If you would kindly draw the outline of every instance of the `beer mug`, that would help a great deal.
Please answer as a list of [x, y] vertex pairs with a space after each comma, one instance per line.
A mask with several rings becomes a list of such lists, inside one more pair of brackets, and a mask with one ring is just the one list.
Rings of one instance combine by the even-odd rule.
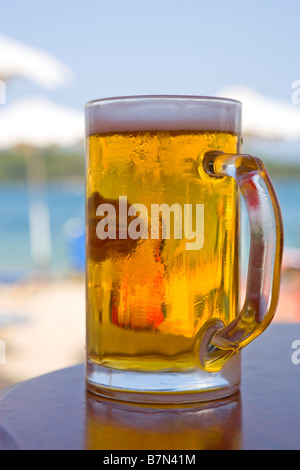
[[[273, 317], [278, 303], [283, 239], [283, 229], [280, 209], [276, 194], [265, 167], [258, 158], [241, 154], [241, 102], [220, 98], [179, 96], [132, 96], [91, 101], [85, 106], [86, 126], [86, 293], [87, 307], [86, 330], [86, 383], [89, 390], [103, 396], [120, 400], [150, 403], [178, 403], [207, 401], [225, 397], [239, 390], [241, 378], [241, 350], [266, 329]], [[250, 238], [247, 285], [244, 303], [240, 306], [240, 193], [243, 197], [249, 218]]]

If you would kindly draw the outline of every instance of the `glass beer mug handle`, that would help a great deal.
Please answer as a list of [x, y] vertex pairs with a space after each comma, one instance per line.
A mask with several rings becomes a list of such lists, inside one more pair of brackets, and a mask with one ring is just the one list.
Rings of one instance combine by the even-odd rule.
[[264, 331], [273, 318], [277, 305], [279, 294], [281, 265], [283, 246], [283, 226], [280, 208], [274, 188], [264, 164], [257, 158], [247, 155], [226, 154], [221, 152], [207, 152], [204, 161], [205, 170], [212, 176], [218, 177], [227, 176], [234, 178], [244, 198], [250, 222], [250, 248], [247, 283], [245, 299], [242, 309], [237, 318], [225, 326], [221, 320], [213, 318], [200, 335], [200, 365], [208, 371], [219, 371], [227, 360], [243, 348]]

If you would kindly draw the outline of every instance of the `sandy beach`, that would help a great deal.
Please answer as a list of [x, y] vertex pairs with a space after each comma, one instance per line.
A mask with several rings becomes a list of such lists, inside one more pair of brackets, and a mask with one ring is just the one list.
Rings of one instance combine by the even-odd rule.
[[[5, 346], [5, 363], [0, 365], [0, 389], [42, 374], [83, 362], [85, 354], [85, 285], [83, 277], [54, 280], [28, 280], [13, 284], [0, 284], [0, 340]], [[300, 322], [300, 273], [292, 270], [283, 273], [280, 300], [274, 322]]]
[[26, 281], [16, 284], [0, 286], [0, 320], [1, 328], [0, 338], [5, 344], [5, 364], [0, 364], [0, 388], [10, 385], [47, 372], [76, 364], [84, 360], [85, 326], [85, 287], [83, 277], [78, 279]]

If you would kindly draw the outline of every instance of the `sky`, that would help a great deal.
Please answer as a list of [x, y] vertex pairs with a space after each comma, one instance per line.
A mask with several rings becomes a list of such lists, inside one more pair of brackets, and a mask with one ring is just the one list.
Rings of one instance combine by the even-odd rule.
[[251, 0], [209, 0], [52, 0], [47, 2], [40, 0], [1, 0], [0, 13], [0, 33], [50, 53], [69, 67], [73, 73], [73, 80], [66, 86], [50, 91], [20, 79], [15, 80], [7, 85], [7, 103], [26, 95], [46, 96], [58, 103], [81, 109], [88, 100], [113, 96], [151, 94], [169, 94], [216, 95], [221, 87], [242, 84], [269, 96], [291, 102], [292, 82], [300, 78], [300, 0]]

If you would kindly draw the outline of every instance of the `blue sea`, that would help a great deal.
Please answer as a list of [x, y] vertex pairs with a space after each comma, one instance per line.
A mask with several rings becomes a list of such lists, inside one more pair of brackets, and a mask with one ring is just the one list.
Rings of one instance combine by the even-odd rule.
[[[46, 189], [38, 190], [34, 193], [24, 184], [8, 184], [0, 186], [0, 275], [2, 280], [13, 280], [19, 276], [23, 276], [37, 268], [32, 259], [31, 250], [29, 215], [29, 208], [35, 200], [42, 201], [48, 212], [51, 246], [51, 256], [50, 263], [46, 266], [46, 270], [55, 274], [63, 274], [75, 269], [83, 270], [83, 263], [78, 262], [74, 254], [74, 237], [70, 236], [70, 222], [76, 222], [83, 232], [84, 226], [84, 187], [83, 183], [65, 184], [48, 184]], [[84, 245], [80, 243], [81, 253]]]
[[[43, 194], [43, 199], [48, 209], [51, 235], [51, 259], [46, 271], [60, 275], [74, 270], [84, 271], [83, 234], [84, 225], [84, 185], [80, 183], [64, 184], [54, 183], [48, 185], [46, 190]], [[35, 269], [32, 259], [31, 251], [28, 209], [32, 198], [25, 184], [2, 184], [0, 188], [0, 274], [1, 280], [13, 280]], [[285, 246], [289, 247], [300, 248], [300, 180], [296, 179], [284, 180], [277, 179], [273, 181], [281, 205], [285, 230]], [[247, 220], [244, 214], [242, 220]]]

